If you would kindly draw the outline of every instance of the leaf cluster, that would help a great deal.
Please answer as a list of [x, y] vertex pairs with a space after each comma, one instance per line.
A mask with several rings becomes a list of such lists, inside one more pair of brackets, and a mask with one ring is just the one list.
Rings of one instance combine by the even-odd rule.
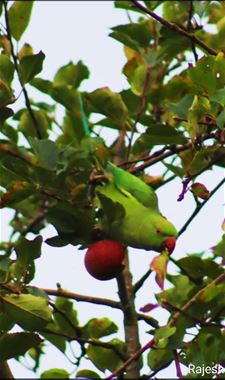
[[[0, 46], [0, 177], [1, 207], [15, 211], [10, 223], [12, 231], [9, 241], [0, 243], [0, 363], [12, 358], [19, 359], [27, 353], [35, 362], [33, 369], [37, 372], [47, 341], [67, 356], [69, 346], [80, 347], [80, 356], [74, 356], [78, 377], [99, 378], [98, 372], [79, 369], [82, 358], [87, 357], [100, 372], [115, 371], [127, 360], [125, 343], [115, 337], [110, 340], [105, 340], [109, 335], [117, 333], [118, 327], [108, 318], [90, 318], [83, 327], [79, 322], [79, 313], [74, 303], [62, 295], [50, 302], [47, 292], [32, 286], [32, 281], [35, 277], [35, 261], [41, 257], [43, 248], [41, 232], [46, 225], [53, 225], [57, 234], [44, 242], [50, 246], [61, 247], [71, 244], [83, 249], [104, 236], [98, 225], [98, 215], [93, 186], [93, 173], [101, 173], [108, 161], [113, 161], [136, 175], [156, 189], [174, 179], [179, 179], [184, 187], [181, 200], [188, 190], [195, 200], [197, 208], [210, 197], [210, 191], [197, 178], [215, 166], [225, 167], [224, 133], [225, 121], [225, 58], [224, 54], [225, 20], [224, 3], [217, 1], [144, 1], [146, 8], [153, 13], [162, 8], [163, 24], [136, 7], [134, 1], [115, 1], [115, 7], [126, 10], [130, 17], [137, 16], [135, 21], [113, 27], [109, 37], [123, 44], [126, 60], [123, 71], [129, 87], [116, 93], [107, 87], [98, 88], [91, 92], [81, 90], [81, 84], [90, 77], [89, 69], [82, 61], [74, 62], [70, 61], [58, 69], [52, 80], [41, 77], [45, 56], [42, 51], [35, 53], [32, 47], [22, 37], [29, 24], [33, 2], [15, 1], [11, 4], [3, 0], [0, 4], [1, 17]], [[223, 237], [210, 254], [189, 254], [174, 263], [180, 268], [177, 276], [164, 272], [172, 286], [156, 295], [158, 306], [168, 310], [169, 316], [167, 324], [150, 330], [154, 343], [148, 353], [147, 362], [150, 371], [158, 372], [173, 361], [185, 364], [209, 365], [213, 362], [225, 365], [223, 324], [225, 306], [224, 299], [224, 279], [225, 241]], [[55, 368], [42, 373], [41, 378], [69, 378], [70, 374], [63, 369]], [[151, 176], [144, 170], [158, 162], [162, 164], [162, 172], [157, 176]], [[42, 102], [29, 98], [30, 85], [44, 96]], [[194, 41], [194, 35], [216, 54], [208, 53]], [[216, 28], [217, 34], [210, 33], [197, 19]], [[102, 136], [113, 131], [116, 137], [109, 142]], [[15, 78], [19, 79], [21, 94], [15, 93]], [[16, 108], [18, 98], [23, 95], [25, 100], [22, 107]], [[174, 29], [174, 25], [184, 30], [188, 37]], [[59, 118], [58, 105], [63, 108], [63, 119]], [[11, 331], [15, 325], [23, 330], [15, 333]], [[33, 234], [30, 240], [25, 236], [29, 233]], [[19, 49], [16, 53], [14, 46], [18, 43]], [[187, 335], [194, 329], [194, 336]], [[189, 3], [193, 3], [192, 11]]]

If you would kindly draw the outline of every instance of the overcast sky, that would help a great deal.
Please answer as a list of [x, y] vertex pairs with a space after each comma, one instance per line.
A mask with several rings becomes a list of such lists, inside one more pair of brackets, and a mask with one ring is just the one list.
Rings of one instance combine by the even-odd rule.
[[[51, 80], [58, 68], [71, 60], [75, 62], [82, 60], [89, 67], [91, 74], [90, 79], [82, 85], [82, 89], [89, 91], [106, 85], [116, 92], [128, 87], [125, 77], [120, 73], [125, 61], [122, 45], [108, 36], [111, 27], [129, 22], [125, 11], [115, 9], [112, 1], [39, 1], [35, 3], [30, 25], [20, 44], [27, 42], [32, 45], [36, 53], [41, 49], [46, 55], [42, 77]], [[56, 288], [56, 282], [60, 283], [62, 287], [78, 293], [117, 299], [117, 289], [115, 280], [107, 281], [103, 283], [92, 278], [85, 270], [83, 264], [84, 251], [77, 252], [76, 247], [70, 246], [60, 249], [52, 248], [44, 244], [43, 255], [37, 262], [37, 273], [32, 285], [50, 288]], [[223, 218], [223, 189], [220, 189], [189, 227], [187, 231], [179, 240], [174, 255], [175, 259], [181, 257], [188, 253], [199, 252], [208, 249], [217, 243], [221, 236], [221, 226]], [[175, 224], [179, 230], [193, 210], [194, 204], [191, 197], [188, 193], [183, 202], [178, 203], [177, 198], [181, 190], [180, 179], [158, 190], [159, 203], [162, 213]], [[122, 317], [120, 312], [109, 308], [80, 303], [75, 305], [82, 325], [90, 318], [108, 316], [120, 324], [120, 335], [123, 339], [123, 331], [121, 327]], [[145, 273], [155, 253], [131, 249], [131, 270], [135, 281]], [[71, 372], [73, 367], [56, 348], [46, 348], [47, 356], [41, 361], [41, 371], [55, 367], [64, 368]], [[154, 294], [160, 290], [155, 283], [152, 275], [139, 293], [136, 303], [138, 308], [149, 302], [155, 302]], [[223, 170], [216, 168], [211, 172], [209, 171], [201, 176], [201, 180], [209, 190], [213, 189], [223, 175]], [[13, 361], [9, 361], [15, 377], [37, 377], [30, 372]], [[10, 231], [7, 225], [9, 216], [12, 212], [8, 211], [3, 216], [2, 238], [6, 240]], [[167, 322], [168, 313], [157, 310], [152, 312], [152, 316], [158, 318], [162, 324]], [[141, 322], [141, 335], [143, 345], [150, 337], [146, 332], [150, 327]], [[177, 376], [173, 365], [159, 374], [168, 378]], [[49, 226], [44, 232], [44, 239], [56, 235], [53, 227]], [[161, 174], [161, 166], [149, 170], [150, 174]], [[88, 361], [80, 367], [95, 369]], [[29, 88], [29, 92], [33, 97], [36, 93]], [[175, 273], [175, 268], [170, 264], [169, 269]], [[43, 98], [40, 93], [39, 99]]]

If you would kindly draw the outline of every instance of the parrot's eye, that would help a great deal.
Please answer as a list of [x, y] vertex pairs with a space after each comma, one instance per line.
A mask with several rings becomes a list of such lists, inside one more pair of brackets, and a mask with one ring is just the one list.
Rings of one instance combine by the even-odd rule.
[[158, 235], [161, 235], [161, 230], [159, 229], [157, 229], [156, 232]]

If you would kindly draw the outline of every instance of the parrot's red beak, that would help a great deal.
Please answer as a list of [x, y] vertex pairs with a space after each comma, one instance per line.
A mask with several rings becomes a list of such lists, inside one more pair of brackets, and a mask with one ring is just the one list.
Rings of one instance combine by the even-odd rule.
[[164, 242], [165, 247], [167, 248], [170, 254], [172, 253], [175, 248], [176, 244], [176, 238], [174, 237], [168, 237]]

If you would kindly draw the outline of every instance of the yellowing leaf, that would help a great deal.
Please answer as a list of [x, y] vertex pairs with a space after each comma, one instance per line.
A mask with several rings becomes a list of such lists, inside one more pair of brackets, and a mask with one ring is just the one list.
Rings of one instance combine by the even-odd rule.
[[150, 267], [156, 274], [156, 281], [159, 286], [163, 291], [164, 287], [164, 282], [166, 274], [168, 259], [167, 255], [164, 253], [163, 253], [158, 256], [154, 257], [150, 265]]
[[197, 182], [193, 184], [192, 183], [191, 188], [193, 193], [198, 197], [205, 200], [206, 199], [208, 199], [210, 195], [210, 193], [204, 184], [200, 183], [197, 183]]

